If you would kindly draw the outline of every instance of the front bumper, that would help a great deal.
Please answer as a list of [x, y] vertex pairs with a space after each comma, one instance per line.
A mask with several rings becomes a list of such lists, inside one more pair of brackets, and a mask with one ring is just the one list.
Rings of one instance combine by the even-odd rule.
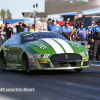
[[[85, 68], [85, 67], [89, 67], [89, 61], [83, 61], [83, 62], [82, 61], [76, 61], [76, 62], [72, 60], [68, 62], [68, 61], [66, 61], [66, 64], [64, 60], [64, 63], [61, 62], [60, 60], [59, 62], [52, 62], [52, 64], [53, 66], [50, 66], [50, 62], [48, 64], [44, 64], [45, 66], [43, 66], [40, 64], [41, 65], [41, 69], [77, 69], [77, 68], [79, 69], [79, 68]], [[47, 65], [47, 66], [46, 65]]]
[[87, 66], [83, 66], [71, 67], [65, 67], [53, 68], [41, 68], [41, 70], [59, 70], [72, 69], [77, 69], [89, 67], [89, 65]]
[[[56, 69], [55, 70], [59, 69], [57, 70], [62, 69], [60, 70], [65, 69], [75, 69], [79, 68], [77, 69], [82, 68], [89, 67], [89, 60], [88, 62], [89, 57], [88, 56], [84, 57], [83, 57], [78, 54], [73, 54], [73, 56], [69, 59], [64, 59], [64, 57], [61, 58], [61, 55], [63, 54], [59, 55], [59, 59], [57, 56], [52, 57], [49, 59], [35, 59], [34, 62], [36, 64], [32, 64], [36, 66], [33, 66], [33, 69], [42, 69], [46, 70], [44, 69], [50, 70], [48, 69], [52, 70]], [[41, 62], [48, 62], [46, 63], [39, 63]], [[68, 57], [69, 57], [69, 56], [67, 53]], [[74, 59], [71, 59], [72, 58]]]

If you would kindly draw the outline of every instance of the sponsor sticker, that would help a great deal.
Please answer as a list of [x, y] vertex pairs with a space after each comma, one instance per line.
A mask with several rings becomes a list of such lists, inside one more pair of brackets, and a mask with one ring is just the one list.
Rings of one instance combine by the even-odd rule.
[[42, 43], [35, 41], [37, 42], [32, 43], [40, 47], [40, 49], [44, 49], [48, 47]]
[[12, 68], [16, 69], [17, 67], [18, 66], [10, 65], [8, 66], [11, 68]]
[[9, 61], [18, 61], [18, 59], [17, 55], [12, 55], [8, 54], [8, 57]]

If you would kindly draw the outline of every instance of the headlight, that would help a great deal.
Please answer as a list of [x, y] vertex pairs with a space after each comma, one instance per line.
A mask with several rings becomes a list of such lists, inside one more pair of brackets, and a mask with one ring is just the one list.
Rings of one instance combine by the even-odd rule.
[[36, 58], [47, 58], [51, 55], [49, 54], [34, 54], [32, 55]]
[[83, 57], [88, 56], [88, 52], [83, 52], [85, 53], [81, 53], [79, 54]]

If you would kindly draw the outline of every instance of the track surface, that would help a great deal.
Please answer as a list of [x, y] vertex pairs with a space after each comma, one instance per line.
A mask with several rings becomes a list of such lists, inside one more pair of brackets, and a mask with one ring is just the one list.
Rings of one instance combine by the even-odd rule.
[[0, 88], [34, 88], [35, 91], [33, 92], [0, 92], [0, 100], [100, 100], [100, 66], [95, 66], [95, 64], [93, 65], [91, 65], [90, 68], [85, 68], [81, 73], [77, 73], [73, 70], [59, 71], [32, 71], [31, 75], [24, 72], [9, 71], [3, 70], [5, 69], [0, 70]]

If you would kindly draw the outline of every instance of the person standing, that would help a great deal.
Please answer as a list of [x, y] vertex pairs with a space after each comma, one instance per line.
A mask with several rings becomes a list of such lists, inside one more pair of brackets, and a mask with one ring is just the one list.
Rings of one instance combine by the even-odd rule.
[[4, 30], [4, 24], [1, 24], [0, 33], [0, 46], [4, 44], [3, 43], [7, 40], [6, 37], [6, 32]]
[[6, 22], [4, 30], [6, 32], [6, 36], [8, 40], [11, 36], [15, 35], [14, 34], [13, 30], [10, 26], [10, 22]]
[[86, 37], [86, 28], [82, 26], [84, 26], [84, 24], [82, 23], [80, 23], [80, 27], [77, 28], [77, 32], [79, 40], [80, 41], [85, 41]]
[[93, 20], [87, 30], [86, 34], [86, 38], [88, 43], [89, 46], [90, 44], [89, 53], [89, 58], [92, 59], [93, 55], [93, 46], [94, 38], [93, 40], [94, 30], [94, 23]]
[[49, 26], [48, 29], [50, 31], [61, 33], [61, 29], [60, 25], [57, 24], [57, 22], [58, 22], [56, 18], [55, 17], [52, 21], [52, 25]]
[[[35, 25], [33, 24], [31, 29], [30, 30], [30, 31], [34, 31], [34, 29]], [[35, 27], [35, 31], [38, 31], [37, 27], [36, 29]]]
[[71, 27], [69, 25], [69, 21], [66, 21], [65, 25], [66, 26], [62, 27], [62, 34], [66, 39], [70, 40], [71, 39], [72, 31]]
[[0, 34], [3, 35], [4, 33], [3, 34], [4, 30], [4, 24], [1, 24], [0, 30]]
[[93, 34], [94, 32], [94, 22], [93, 20], [87, 30], [92, 32]]
[[[17, 31], [17, 33], [24, 32], [25, 28], [26, 27], [30, 26], [28, 24], [21, 21], [18, 22], [13, 24], [14, 28], [15, 27]], [[17, 25], [18, 24], [20, 25]]]
[[[94, 29], [94, 37], [95, 35], [94, 39], [94, 43], [93, 56], [93, 61], [97, 60], [96, 59], [96, 56], [98, 47], [100, 44], [100, 21], [98, 21], [98, 26], [95, 26]], [[99, 59], [100, 61], [100, 56]]]
[[76, 28], [75, 33], [76, 37], [76, 41], [79, 41], [78, 32], [78, 28], [80, 28], [80, 24], [78, 23], [77, 22], [74, 28]]
[[90, 26], [88, 28], [86, 34], [86, 39], [88, 40], [88, 44], [90, 44], [94, 42], [93, 38], [94, 30], [94, 22], [92, 21]]

